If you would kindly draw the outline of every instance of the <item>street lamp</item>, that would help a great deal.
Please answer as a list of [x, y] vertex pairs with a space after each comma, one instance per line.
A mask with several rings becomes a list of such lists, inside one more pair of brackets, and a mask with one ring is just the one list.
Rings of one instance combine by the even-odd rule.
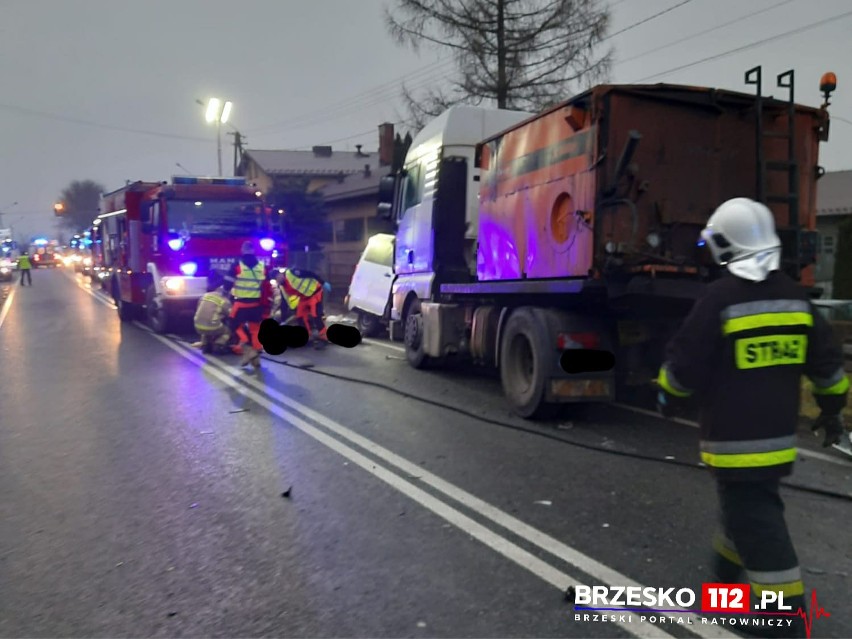
[[[223, 102], [217, 98], [211, 98], [208, 103], [205, 117], [208, 123], [215, 122], [217, 127], [217, 146], [218, 168], [218, 175], [222, 176], [221, 136], [221, 125], [227, 123], [232, 107], [232, 102], [228, 101]], [[204, 105], [201, 101], [197, 100], [198, 103]]]
[[61, 216], [63, 215], [65, 211], [65, 207], [64, 203], [60, 202], [56, 202], [53, 207], [55, 216]]

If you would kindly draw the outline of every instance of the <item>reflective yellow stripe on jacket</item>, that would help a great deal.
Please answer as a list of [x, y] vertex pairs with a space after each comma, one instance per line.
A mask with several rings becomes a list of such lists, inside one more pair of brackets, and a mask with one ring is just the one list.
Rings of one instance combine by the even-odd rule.
[[712, 441], [702, 440], [700, 444], [701, 456], [702, 461], [709, 466], [717, 468], [737, 469], [773, 466], [795, 462], [796, 456], [795, 435], [790, 435], [773, 438], [756, 440], [722, 441]]
[[252, 270], [240, 260], [240, 272], [236, 280], [233, 290], [234, 297], [238, 299], [260, 299], [261, 295], [261, 285], [266, 276], [265, 271], [265, 267], [262, 262], [258, 262]]
[[788, 333], [742, 337], [736, 337], [734, 341], [734, 355], [736, 367], [741, 370], [788, 365], [801, 365], [805, 363], [808, 345], [808, 336], [804, 331], [814, 323], [809, 304], [806, 300], [788, 299], [778, 299], [741, 303], [727, 307], [722, 313], [722, 333], [727, 336], [758, 329], [788, 329], [798, 327], [802, 329], [801, 333]]

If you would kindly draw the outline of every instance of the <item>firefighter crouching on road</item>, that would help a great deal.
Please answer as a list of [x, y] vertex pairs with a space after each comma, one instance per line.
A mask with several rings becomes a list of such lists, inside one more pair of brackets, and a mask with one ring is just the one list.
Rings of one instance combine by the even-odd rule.
[[295, 312], [296, 321], [304, 325], [311, 337], [315, 348], [324, 348], [328, 342], [324, 320], [323, 293], [331, 290], [330, 285], [314, 272], [302, 269], [287, 268], [278, 274], [276, 279], [283, 290], [283, 296], [289, 309]]
[[229, 317], [231, 310], [231, 303], [224, 289], [224, 282], [222, 277], [212, 273], [208, 278], [207, 292], [199, 301], [194, 318], [194, 326], [200, 337], [200, 341], [192, 346], [201, 347], [204, 353], [221, 353], [228, 352], [228, 346], [231, 336], [229, 324]]
[[[234, 300], [230, 316], [232, 329], [240, 340], [240, 344], [232, 349], [235, 353], [243, 355], [239, 366], [244, 366], [250, 362], [256, 370], [260, 365], [260, 353], [262, 349], [258, 336], [260, 324], [269, 314], [269, 300], [271, 292], [264, 264], [257, 259], [252, 241], [243, 242], [241, 258], [233, 265], [225, 279], [225, 290], [230, 292]], [[244, 329], [248, 326], [248, 332]]]
[[[842, 352], [829, 325], [813, 307], [804, 288], [779, 270], [781, 247], [771, 211], [764, 205], [743, 197], [724, 202], [713, 214], [701, 234], [717, 264], [725, 266], [730, 273], [710, 284], [666, 349], [665, 360], [659, 374], [659, 407], [665, 416], [680, 399], [695, 395], [700, 411], [700, 456], [715, 476], [721, 509], [722, 528], [714, 541], [716, 577], [726, 583], [737, 583], [744, 570], [757, 601], [765, 590], [783, 594], [783, 604], [806, 610], [802, 574], [784, 517], [784, 506], [779, 491], [780, 478], [791, 474], [795, 457], [801, 374], [810, 378], [821, 413], [812, 429], [825, 429], [824, 447], [837, 442], [843, 432], [841, 413], [850, 383], [844, 372]], [[793, 633], [803, 633], [801, 618], [794, 618]]]

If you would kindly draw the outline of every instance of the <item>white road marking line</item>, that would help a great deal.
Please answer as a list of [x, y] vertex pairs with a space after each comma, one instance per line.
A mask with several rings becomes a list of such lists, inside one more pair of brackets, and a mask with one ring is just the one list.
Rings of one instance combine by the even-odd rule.
[[[816, 451], [812, 451], [801, 447], [797, 447], [798, 453], [804, 457], [808, 457], [822, 461], [846, 467], [849, 468], [849, 462], [842, 459], [835, 458], [825, 454]], [[659, 419], [663, 419], [657, 412], [635, 407], [620, 403], [612, 403], [611, 405], [622, 409], [649, 416]], [[665, 419], [694, 428], [699, 428], [699, 424], [693, 421], [679, 418], [665, 418]]]
[[370, 338], [363, 338], [363, 343], [371, 345], [377, 346], [398, 352], [404, 354], [405, 352], [405, 348]]
[[[229, 365], [214, 357], [203, 358], [182, 345], [169, 342], [169, 346], [194, 361], [211, 364], [229, 376], [229, 384], [234, 381], [242, 386], [250, 386], [277, 402], [296, 412], [308, 418], [401, 470], [408, 476], [418, 476], [419, 480], [446, 496], [569, 564], [578, 568], [601, 582], [611, 585], [645, 587], [639, 583], [516, 518], [416, 465], [368, 439], [361, 436], [335, 421], [272, 389], [266, 387], [254, 377], [246, 377], [242, 369]], [[720, 627], [704, 626], [697, 615], [689, 613], [681, 613], [692, 618], [694, 625], [689, 631], [707, 638], [730, 638], [738, 636], [726, 631]], [[579, 582], [565, 575], [561, 584], [536, 574], [563, 591], [568, 586]], [[528, 567], [489, 543], [488, 545], [523, 566]], [[513, 546], [508, 540], [502, 540], [506, 544]], [[631, 633], [630, 626], [623, 626]], [[161, 336], [153, 335], [162, 341]]]
[[12, 301], [14, 297], [17, 287], [13, 284], [0, 312], [0, 328], [1, 328], [11, 307]]

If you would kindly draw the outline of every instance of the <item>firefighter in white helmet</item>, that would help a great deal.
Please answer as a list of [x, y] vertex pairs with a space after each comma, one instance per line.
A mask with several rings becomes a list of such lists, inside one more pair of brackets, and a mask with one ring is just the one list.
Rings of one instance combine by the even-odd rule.
[[781, 271], [781, 246], [772, 213], [765, 205], [746, 198], [736, 198], [719, 205], [700, 234], [716, 261], [730, 272], [709, 285], [667, 347], [658, 380], [661, 389], [657, 403], [665, 416], [681, 398], [695, 397], [699, 410], [701, 459], [716, 477], [721, 510], [721, 529], [714, 541], [716, 578], [734, 584], [745, 571], [755, 597], [768, 590], [783, 594], [784, 604], [805, 609], [804, 588], [797, 556], [786, 526], [779, 489], [780, 478], [791, 474], [796, 451], [801, 374], [812, 380], [814, 394], [821, 411], [813, 430], [825, 429], [824, 447], [837, 442], [843, 433], [842, 413], [850, 383], [844, 371], [842, 351], [829, 325], [814, 308], [805, 289]]

